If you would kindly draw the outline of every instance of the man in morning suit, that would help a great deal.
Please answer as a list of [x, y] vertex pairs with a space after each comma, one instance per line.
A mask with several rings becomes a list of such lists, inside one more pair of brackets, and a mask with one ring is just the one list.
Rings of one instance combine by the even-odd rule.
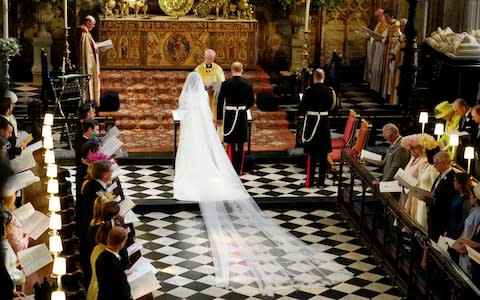
[[433, 160], [434, 166], [440, 174], [434, 182], [431, 190], [433, 194], [433, 198], [427, 198], [423, 199], [426, 203], [428, 207], [428, 223], [429, 237], [435, 241], [437, 241], [440, 235], [444, 234], [447, 228], [450, 215], [450, 209], [451, 203], [456, 193], [453, 182], [454, 180], [454, 171], [451, 166], [451, 160], [449, 154], [443, 150], [434, 155]]
[[325, 74], [322, 69], [315, 69], [313, 76], [314, 85], [310, 88], [306, 89], [300, 103], [299, 110], [300, 114], [305, 114], [302, 136], [302, 141], [304, 144], [304, 150], [307, 154], [307, 175], [305, 185], [308, 188], [314, 184], [315, 170], [318, 161], [319, 163], [319, 172], [317, 186], [323, 188], [328, 166], [328, 153], [332, 151], [330, 131], [328, 121], [328, 111], [332, 106], [334, 99], [332, 90], [324, 84]]
[[391, 123], [385, 124], [382, 130], [384, 138], [390, 145], [387, 151], [383, 160], [383, 172], [382, 181], [390, 181], [394, 180], [394, 177], [399, 168], [404, 168], [408, 162], [409, 158], [409, 151], [401, 146], [401, 135], [399, 134], [399, 130], [397, 126]]
[[119, 251], [124, 247], [127, 239], [127, 230], [120, 226], [114, 226], [108, 234], [106, 248], [98, 257], [95, 264], [98, 284], [98, 300], [127, 300], [132, 299], [130, 288], [125, 272], [120, 261]]
[[[228, 154], [234, 168], [240, 176], [242, 173], [244, 154], [243, 150], [244, 144], [248, 139], [248, 131], [247, 110], [254, 105], [254, 97], [253, 88], [251, 82], [242, 78], [243, 70], [243, 65], [239, 62], [234, 62], [231, 66], [232, 78], [223, 82], [221, 86], [218, 98], [217, 115], [217, 126], [224, 126], [224, 142], [228, 143]], [[225, 105], [225, 116], [223, 113]]]
[[455, 161], [461, 166], [465, 169], [467, 168], [467, 162], [464, 158], [465, 147], [472, 145], [477, 134], [477, 126], [472, 116], [472, 108], [468, 104], [466, 100], [462, 98], [458, 98], [451, 104], [454, 110], [460, 117], [458, 132], [466, 132], [469, 134], [460, 136], [460, 145], [457, 146]]
[[80, 241], [80, 250], [81, 258], [80, 260], [84, 274], [85, 283], [88, 287], [91, 276], [91, 268], [88, 247], [88, 243], [86, 239], [87, 231], [93, 215], [93, 206], [96, 198], [98, 197], [97, 192], [102, 191], [106, 191], [109, 185], [111, 185], [112, 175], [112, 165], [110, 161], [106, 160], [100, 160], [95, 162], [90, 166], [89, 175], [90, 179], [86, 181], [81, 191], [81, 199], [77, 199], [75, 208], [76, 210], [76, 225], [77, 223], [76, 233]]

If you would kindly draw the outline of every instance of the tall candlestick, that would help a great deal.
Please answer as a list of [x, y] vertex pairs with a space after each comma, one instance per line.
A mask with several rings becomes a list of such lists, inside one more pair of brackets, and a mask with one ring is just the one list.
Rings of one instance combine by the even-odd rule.
[[8, 0], [3, 0], [3, 35], [3, 39], [7, 39], [8, 37]]
[[309, 15], [310, 1], [311, 0], [306, 0], [305, 18], [305, 24], [304, 29], [305, 27], [305, 32], [308, 32]]
[[68, 28], [68, 24], [67, 11], [67, 0], [64, 0], [64, 24], [65, 28]]

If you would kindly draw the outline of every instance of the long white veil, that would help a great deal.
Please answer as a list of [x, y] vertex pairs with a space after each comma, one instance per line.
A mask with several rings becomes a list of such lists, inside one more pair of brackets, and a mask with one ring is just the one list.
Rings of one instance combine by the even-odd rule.
[[245, 189], [241, 181], [232, 166], [214, 128], [211, 112], [208, 103], [208, 95], [199, 74], [193, 72], [188, 75], [180, 97], [180, 110], [184, 111], [180, 132], [180, 140], [175, 163], [174, 197], [179, 200], [198, 201], [208, 234], [215, 271], [217, 286], [236, 289], [245, 285], [256, 286], [262, 294], [272, 296], [277, 291], [287, 288], [297, 288], [305, 285], [311, 287], [332, 285], [349, 279], [353, 275], [342, 266], [333, 261], [335, 256], [316, 251], [265, 216]]

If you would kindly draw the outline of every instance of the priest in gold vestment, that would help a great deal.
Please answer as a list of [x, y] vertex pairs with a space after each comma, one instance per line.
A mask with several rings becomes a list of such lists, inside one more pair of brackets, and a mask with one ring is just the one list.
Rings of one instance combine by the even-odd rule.
[[[380, 92], [381, 80], [383, 72], [384, 44], [384, 39], [376, 39], [372, 37], [369, 37], [367, 43], [367, 57], [366, 61], [364, 78], [369, 84], [371, 89]], [[377, 22], [374, 31], [378, 34], [386, 37], [387, 29], [388, 25], [385, 21], [384, 13], [383, 9], [380, 8], [375, 11], [374, 15]]]
[[100, 106], [100, 80], [99, 76], [100, 72], [99, 50], [90, 32], [95, 26], [96, 22], [95, 18], [89, 15], [84, 18], [79, 28], [81, 34], [79, 48], [80, 46], [79, 64], [79, 69], [82, 74], [87, 74], [91, 75], [89, 83], [89, 96], [91, 98], [86, 100], [93, 100], [97, 108]]
[[219, 65], [214, 62], [216, 56], [216, 52], [212, 49], [207, 49], [205, 52], [205, 62], [199, 65], [194, 70], [199, 73], [204, 83], [209, 95], [209, 102], [213, 117], [215, 123], [217, 119], [217, 99], [220, 87], [222, 82], [225, 81], [225, 76], [223, 70]]
[[385, 20], [388, 24], [387, 31], [387, 38], [385, 42], [384, 63], [382, 81], [382, 85], [381, 94], [383, 98], [393, 104], [394, 99], [390, 97], [394, 88], [394, 75], [396, 67], [395, 66], [395, 57], [391, 55], [391, 52], [395, 47], [401, 34], [400, 27], [400, 23], [397, 19], [392, 9], [386, 9], [384, 12]]

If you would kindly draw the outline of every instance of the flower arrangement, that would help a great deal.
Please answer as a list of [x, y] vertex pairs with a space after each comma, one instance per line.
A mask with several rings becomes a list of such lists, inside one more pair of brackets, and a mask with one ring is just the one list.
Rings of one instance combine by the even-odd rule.
[[8, 38], [6, 39], [0, 39], [0, 56], [4, 58], [15, 56], [19, 55], [21, 48], [16, 38]]

